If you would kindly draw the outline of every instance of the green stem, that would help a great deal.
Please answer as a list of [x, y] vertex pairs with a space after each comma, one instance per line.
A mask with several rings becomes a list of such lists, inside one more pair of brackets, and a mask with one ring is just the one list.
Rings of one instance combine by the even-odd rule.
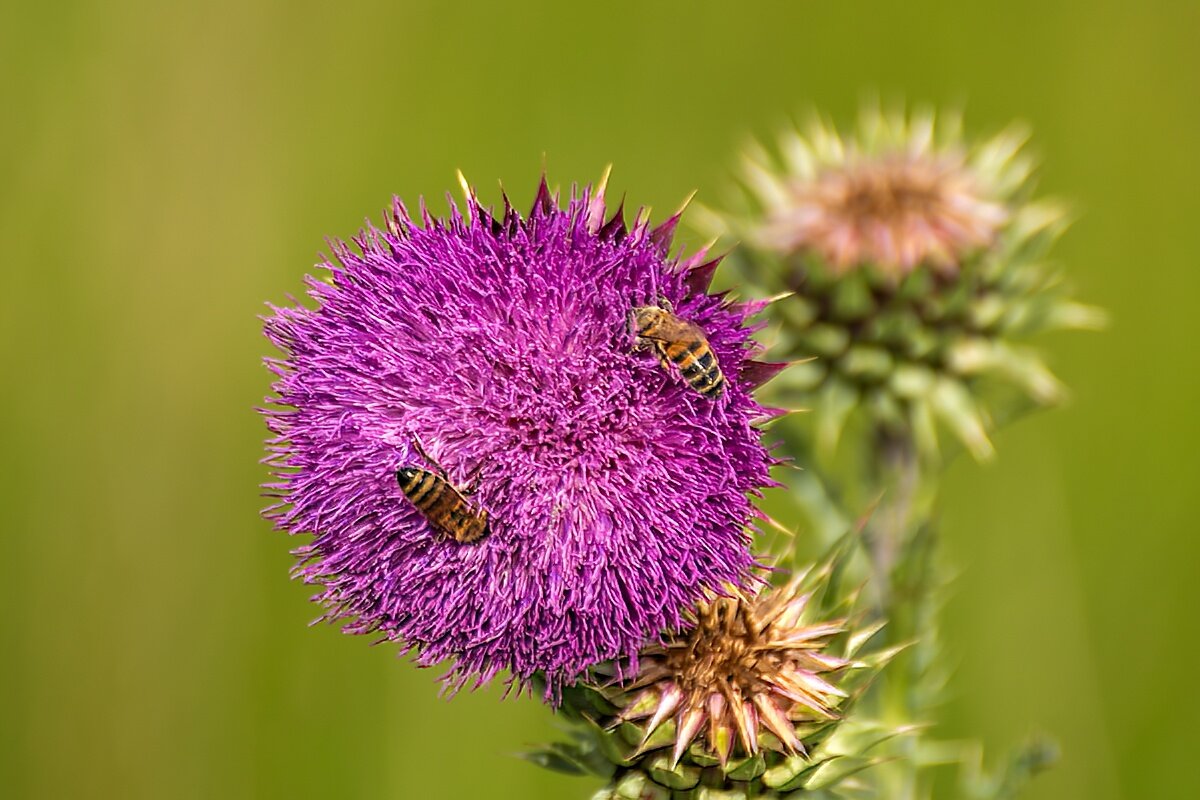
[[[924, 685], [933, 651], [937, 648], [934, 622], [936, 579], [932, 568], [936, 541], [931, 520], [935, 484], [923, 471], [914, 441], [905, 434], [880, 431], [868, 461], [868, 485], [881, 495], [864, 531], [871, 562], [871, 577], [880, 612], [888, 621], [889, 638], [893, 644], [912, 643], [893, 661], [879, 688], [877, 698], [879, 715], [889, 723], [900, 725], [922, 722], [929, 710], [929, 690]], [[897, 800], [911, 800], [921, 795], [921, 782], [915, 759], [916, 739], [906, 739], [898, 744], [907, 751], [887, 769], [887, 797]]]
[[867, 483], [881, 493], [878, 503], [867, 524], [865, 532], [872, 563], [873, 580], [883, 609], [892, 605], [895, 591], [893, 573], [907, 541], [912, 535], [914, 510], [921, 481], [920, 467], [915, 446], [909, 436], [882, 432], [877, 437], [876, 458], [869, 459], [871, 475]]

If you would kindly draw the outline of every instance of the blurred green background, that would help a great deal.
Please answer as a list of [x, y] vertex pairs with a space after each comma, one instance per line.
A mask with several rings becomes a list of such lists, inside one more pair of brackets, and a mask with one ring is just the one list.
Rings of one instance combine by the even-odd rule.
[[287, 575], [291, 542], [258, 519], [263, 427], [253, 410], [269, 386], [257, 313], [299, 287], [326, 235], [350, 235], [394, 194], [442, 196], [460, 166], [494, 200], [497, 177], [524, 205], [545, 157], [554, 181], [593, 180], [611, 160], [614, 189], [665, 212], [694, 187], [715, 203], [744, 136], [769, 134], [791, 113], [813, 102], [846, 120], [865, 92], [966, 105], [968, 127], [988, 131], [1018, 116], [1034, 124], [1045, 192], [1074, 197], [1083, 216], [1060, 248], [1084, 299], [1110, 308], [1115, 324], [1103, 335], [1065, 335], [1044, 342], [1075, 396], [1071, 407], [1029, 419], [1001, 435], [996, 465], [956, 464], [944, 490], [949, 557], [963, 566], [945, 635], [962, 662], [942, 732], [983, 737], [994, 754], [1036, 729], [1059, 736], [1065, 759], [1027, 798], [1200, 797], [1194, 754], [1200, 698], [1192, 683], [1199, 542], [1194, 516], [1200, 426], [1197, 413], [1196, 217], [1200, 214], [1200, 4], [1193, 2], [624, 2], [595, 3], [8, 2], [0, 10], [0, 228], [4, 251], [1, 527], [5, 537], [3, 656], [0, 660], [0, 794], [6, 797], [464, 797], [586, 798], [589, 788], [510, 758], [513, 751], [555, 733], [540, 705], [486, 691], [447, 702], [435, 698], [435, 676], [329, 627], [305, 628], [317, 611]]

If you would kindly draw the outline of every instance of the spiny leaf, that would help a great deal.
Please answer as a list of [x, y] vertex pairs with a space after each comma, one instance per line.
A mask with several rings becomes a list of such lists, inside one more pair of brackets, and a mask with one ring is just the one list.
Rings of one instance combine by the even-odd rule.
[[851, 775], [878, 764], [883, 763], [884, 759], [847, 756], [830, 759], [819, 765], [805, 775], [802, 784], [806, 789], [816, 790], [834, 785]]
[[578, 776], [588, 774], [588, 770], [573, 759], [551, 749], [541, 749], [520, 754], [520, 757], [540, 767], [565, 774]]

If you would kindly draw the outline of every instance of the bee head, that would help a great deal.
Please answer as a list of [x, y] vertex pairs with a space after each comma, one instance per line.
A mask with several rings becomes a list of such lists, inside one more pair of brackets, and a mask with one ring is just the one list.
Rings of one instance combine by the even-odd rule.
[[396, 475], [397, 481], [402, 485], [411, 482], [417, 475], [421, 471], [413, 467], [404, 467], [397, 470]]
[[667, 317], [668, 313], [663, 309], [657, 306], [643, 306], [632, 308], [632, 315], [635, 332], [639, 334], [643, 334], [651, 330], [659, 324]]

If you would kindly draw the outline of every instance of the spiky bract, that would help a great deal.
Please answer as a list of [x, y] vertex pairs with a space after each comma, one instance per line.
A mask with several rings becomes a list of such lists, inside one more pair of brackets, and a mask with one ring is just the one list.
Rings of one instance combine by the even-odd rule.
[[899, 648], [863, 652], [882, 624], [867, 624], [855, 609], [859, 592], [840, 583], [857, 538], [848, 535], [835, 546], [830, 556], [780, 587], [763, 586], [757, 593], [741, 590], [710, 597], [699, 603], [690, 627], [644, 648], [637, 675], [626, 681], [600, 679], [614, 670], [596, 670], [596, 680], [567, 690], [565, 711], [576, 721], [575, 740], [530, 755], [537, 764], [566, 771], [591, 771], [611, 780], [601, 798], [777, 797], [792, 792], [831, 789], [872, 763], [871, 747], [904, 731], [847, 715], [855, 701]]
[[708, 748], [724, 766], [729, 761], [736, 739], [746, 756], [758, 753], [760, 732], [771, 732], [785, 752], [794, 753], [804, 751], [794, 723], [835, 719], [834, 708], [845, 693], [826, 678], [846, 668], [848, 661], [824, 652], [831, 637], [844, 631], [844, 620], [819, 621], [814, 624], [801, 623], [809, 599], [792, 584], [779, 589], [760, 591], [755, 597], [745, 590], [731, 589], [728, 595], [711, 597], [699, 602], [691, 630], [642, 650], [640, 675], [629, 690], [635, 693], [620, 714], [621, 721], [646, 721], [645, 744], [667, 718], [676, 722], [672, 758], [676, 764], [693, 740], [702, 734]]
[[[789, 131], [780, 139], [783, 173], [776, 172], [774, 158], [757, 148], [747, 155], [745, 181], [761, 209], [761, 218], [753, 232], [753, 244], [786, 256], [810, 255], [838, 274], [864, 268], [893, 281], [925, 264], [940, 274], [951, 274], [976, 251], [990, 246], [1009, 219], [1008, 198], [1020, 189], [1029, 165], [1021, 158], [1009, 158], [993, 144], [971, 152], [956, 138], [957, 122], [936, 125], [932, 114], [886, 116], [874, 110], [865, 111], [855, 131], [844, 138], [836, 129], [815, 117], [806, 132]], [[1005, 139], [1001, 146], [1011, 148], [1014, 141]]]

